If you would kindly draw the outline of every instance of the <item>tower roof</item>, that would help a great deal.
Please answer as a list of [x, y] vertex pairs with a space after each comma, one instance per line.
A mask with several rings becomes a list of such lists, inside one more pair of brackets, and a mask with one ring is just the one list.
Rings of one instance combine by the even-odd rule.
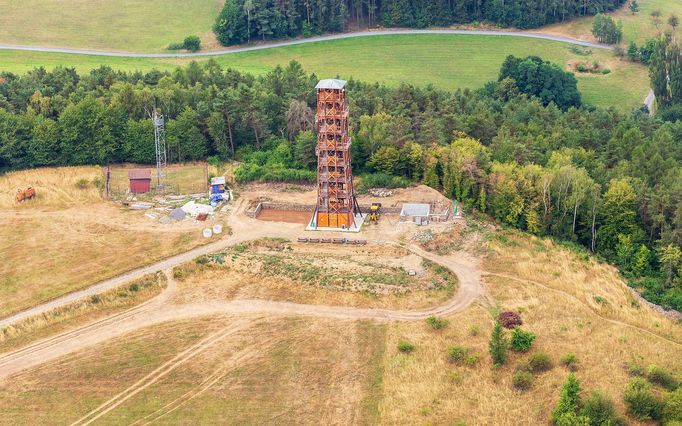
[[346, 82], [347, 81], [336, 79], [322, 79], [324, 80], [320, 80], [316, 86], [316, 89], [344, 89]]

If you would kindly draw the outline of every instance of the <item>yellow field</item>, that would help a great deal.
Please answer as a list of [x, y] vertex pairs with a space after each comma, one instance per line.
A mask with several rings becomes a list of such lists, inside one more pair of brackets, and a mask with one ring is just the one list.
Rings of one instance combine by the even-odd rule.
[[[146, 218], [138, 211], [129, 211], [103, 200], [95, 182], [102, 182], [101, 168], [93, 167], [71, 167], [38, 169], [9, 173], [0, 177], [0, 252], [4, 261], [0, 264], [0, 316], [5, 316], [96, 282], [174, 254], [185, 251], [204, 242], [199, 229], [188, 224], [164, 228]], [[24, 188], [32, 184], [37, 190], [37, 198], [18, 205], [13, 201], [17, 188]]]

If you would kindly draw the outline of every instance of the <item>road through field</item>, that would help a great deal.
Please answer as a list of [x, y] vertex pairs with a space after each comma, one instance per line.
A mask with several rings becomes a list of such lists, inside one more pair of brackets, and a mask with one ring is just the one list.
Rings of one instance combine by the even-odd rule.
[[[171, 295], [175, 292], [176, 284], [169, 269], [165, 270], [169, 285], [160, 295], [142, 305], [104, 319], [96, 321], [79, 328], [56, 335], [9, 353], [0, 355], [0, 382], [15, 373], [122, 335], [157, 324], [192, 318], [227, 315], [243, 319], [247, 317], [254, 319], [265, 316], [303, 316], [349, 320], [370, 319], [380, 321], [420, 321], [432, 315], [444, 316], [462, 311], [479, 298], [484, 300], [484, 292], [480, 282], [481, 272], [476, 261], [467, 254], [441, 256], [430, 253], [414, 245], [405, 247], [414, 253], [451, 270], [458, 278], [457, 294], [443, 304], [430, 308], [415, 310], [400, 310], [357, 308], [341, 306], [317, 305], [254, 299], [177, 304], [167, 303]], [[185, 256], [177, 256], [162, 263], [169, 266], [179, 260], [186, 261]]]
[[215, 56], [246, 52], [324, 41], [363, 37], [389, 35], [440, 34], [465, 35], [480, 35], [506, 37], [520, 37], [540, 39], [561, 42], [593, 48], [611, 50], [612, 46], [562, 36], [533, 32], [509, 31], [478, 30], [439, 29], [427, 30], [387, 29], [388, 30], [366, 31], [327, 35], [314, 37], [264, 43], [255, 45], [196, 52], [192, 53], [184, 52], [154, 53], [109, 51], [18, 45], [0, 44], [0, 50], [14, 50], [55, 53], [78, 54], [100, 56], [137, 58], [179, 58]]
[[[230, 219], [228, 224], [235, 234], [216, 242], [199, 247], [189, 251], [125, 273], [78, 291], [70, 293], [45, 303], [7, 317], [0, 320], [0, 329], [17, 323], [30, 317], [37, 316], [86, 298], [115, 288], [146, 275], [168, 270], [206, 254], [213, 253], [246, 241], [267, 237], [277, 237], [294, 240], [301, 235], [301, 225], [293, 224], [261, 221], [248, 218], [243, 214], [246, 204], [242, 199], [237, 209]], [[445, 266], [458, 276], [460, 283], [460, 288], [458, 293], [452, 301], [452, 305], [443, 309], [451, 309], [466, 305], [478, 295], [480, 291], [477, 272], [472, 263], [459, 259], [434, 255], [415, 246], [406, 247], [422, 257]], [[403, 313], [401, 319], [409, 319], [409, 314]], [[392, 241], [384, 240], [374, 242], [390, 243]], [[384, 316], [380, 313], [374, 316]]]

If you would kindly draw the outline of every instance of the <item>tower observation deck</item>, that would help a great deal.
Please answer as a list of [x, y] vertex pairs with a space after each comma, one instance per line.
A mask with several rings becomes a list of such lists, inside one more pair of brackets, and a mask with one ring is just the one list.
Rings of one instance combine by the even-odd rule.
[[333, 228], [351, 230], [358, 230], [362, 223], [362, 217], [354, 189], [350, 152], [351, 140], [349, 134], [348, 115], [349, 111], [345, 88], [346, 81], [333, 79], [319, 81], [316, 87], [317, 93], [317, 105], [316, 122], [318, 134], [316, 149], [316, 154], [318, 159], [317, 176], [317, 203], [315, 215], [312, 222], [312, 228]]

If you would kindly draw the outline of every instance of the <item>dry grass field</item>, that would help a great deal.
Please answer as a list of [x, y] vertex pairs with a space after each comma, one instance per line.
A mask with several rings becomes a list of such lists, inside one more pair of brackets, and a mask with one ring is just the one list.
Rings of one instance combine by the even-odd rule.
[[[208, 175], [216, 172], [215, 168], [206, 164], [201, 162], [196, 163], [178, 164], [172, 164], [167, 166], [166, 184], [169, 188], [168, 191], [178, 194], [194, 194], [208, 191]], [[110, 167], [110, 189], [113, 194], [125, 194], [129, 186], [128, 175], [129, 170], [135, 168], [146, 168], [152, 170], [152, 189], [155, 188], [157, 182], [155, 166], [144, 166], [129, 164], [126, 165]]]
[[[164, 227], [144, 217], [141, 212], [125, 210], [102, 199], [96, 183], [102, 179], [101, 171], [97, 166], [37, 169], [10, 173], [0, 176], [0, 251], [3, 260], [0, 264], [0, 316], [4, 316], [135, 268], [189, 249], [205, 242], [200, 233], [200, 227], [187, 223]], [[33, 185], [37, 191], [37, 198], [18, 205], [14, 200], [16, 189]]]
[[[319, 304], [368, 308], [417, 309], [438, 305], [452, 296], [456, 290], [456, 277], [400, 247], [387, 246], [350, 247], [303, 245], [292, 245], [287, 242], [261, 240], [246, 244], [239, 245], [221, 255], [222, 265], [213, 261], [203, 264], [192, 263], [175, 268], [174, 274], [179, 281], [178, 292], [173, 299], [174, 304], [240, 299], [255, 299], [274, 300], [308, 304]], [[407, 271], [414, 271], [417, 275], [409, 276]]]
[[[400, 322], [345, 320], [299, 315], [242, 314], [238, 317], [214, 316], [147, 327], [11, 376], [0, 385], [0, 404], [4, 409], [0, 424], [39, 422], [70, 423], [79, 420], [95, 420], [97, 424], [195, 423], [274, 424], [443, 424], [546, 425], [568, 372], [558, 361], [566, 353], [576, 354], [583, 395], [597, 389], [612, 398], [621, 417], [627, 415], [622, 396], [630, 377], [624, 366], [630, 362], [643, 366], [655, 364], [682, 378], [682, 327], [637, 301], [611, 266], [603, 265], [583, 254], [525, 234], [472, 225], [470, 229], [454, 228], [436, 240], [450, 245], [448, 251], [465, 250], [480, 256], [486, 297], [462, 312], [446, 317], [450, 324], [436, 331], [424, 321]], [[257, 240], [176, 268], [173, 274], [178, 281], [176, 292], [168, 299], [169, 309], [188, 303], [254, 298], [316, 304], [407, 309], [442, 303], [448, 290], [428, 287], [444, 277], [399, 247], [370, 246], [353, 249], [345, 246], [329, 266], [321, 262], [325, 248], [273, 240]], [[506, 365], [493, 369], [487, 347], [495, 308], [520, 312], [524, 328], [538, 335], [530, 354], [511, 353]], [[513, 389], [512, 376], [516, 367], [538, 351], [548, 353], [554, 368], [535, 375], [532, 388], [524, 392]], [[471, 359], [465, 363], [450, 363], [446, 350], [455, 344], [467, 348]], [[415, 351], [406, 354], [397, 349], [401, 340], [415, 344]], [[405, 279], [402, 269], [412, 269], [426, 274]], [[628, 417], [630, 424], [646, 425]]]
[[[554, 369], [536, 376], [531, 391], [521, 392], [513, 389], [511, 381], [515, 366], [529, 356], [512, 354], [506, 365], [499, 369], [492, 369], [487, 344], [492, 326], [492, 318], [488, 309], [477, 306], [449, 318], [451, 326], [436, 332], [422, 323], [396, 323], [388, 327], [384, 361], [383, 398], [379, 406], [380, 418], [384, 424], [452, 424], [460, 421], [466, 424], [493, 424], [497, 425], [546, 424], [568, 373], [558, 362], [565, 353], [574, 353], [580, 362], [576, 376], [581, 380], [585, 397], [591, 390], [600, 390], [613, 399], [621, 416], [626, 414], [622, 396], [629, 377], [624, 367], [627, 362], [642, 365], [655, 364], [682, 378], [682, 326], [665, 319], [644, 306], [637, 306], [624, 284], [611, 267], [584, 260], [574, 253], [550, 243], [520, 235], [494, 234], [483, 267], [485, 271], [502, 274], [510, 278], [492, 275], [485, 276], [485, 286], [491, 298], [502, 308], [520, 311], [524, 321], [523, 327], [538, 335], [533, 351], [547, 352], [554, 363]], [[473, 366], [451, 364], [448, 360], [447, 348], [459, 344], [482, 356]], [[409, 340], [417, 349], [407, 356], [396, 349], [399, 340]], [[593, 295], [600, 295], [609, 302], [605, 306], [595, 302]], [[630, 417], [632, 424], [639, 424]]]
[[[380, 374], [385, 327], [367, 322], [342, 322], [329, 320], [241, 318], [218, 317], [166, 324], [141, 331], [92, 348], [16, 376], [7, 385], [0, 385], [0, 404], [3, 408], [0, 424], [18, 424], [37, 423], [68, 424], [97, 409], [100, 404], [113, 400], [121, 405], [97, 418], [99, 424], [144, 424], [150, 421], [165, 424], [211, 424], [219, 423], [242, 424], [351, 424], [372, 423], [378, 400], [376, 384]], [[129, 386], [161, 366], [166, 368], [136, 385]], [[189, 348], [186, 359], [173, 358]], [[89, 417], [94, 418], [102, 409]]]

